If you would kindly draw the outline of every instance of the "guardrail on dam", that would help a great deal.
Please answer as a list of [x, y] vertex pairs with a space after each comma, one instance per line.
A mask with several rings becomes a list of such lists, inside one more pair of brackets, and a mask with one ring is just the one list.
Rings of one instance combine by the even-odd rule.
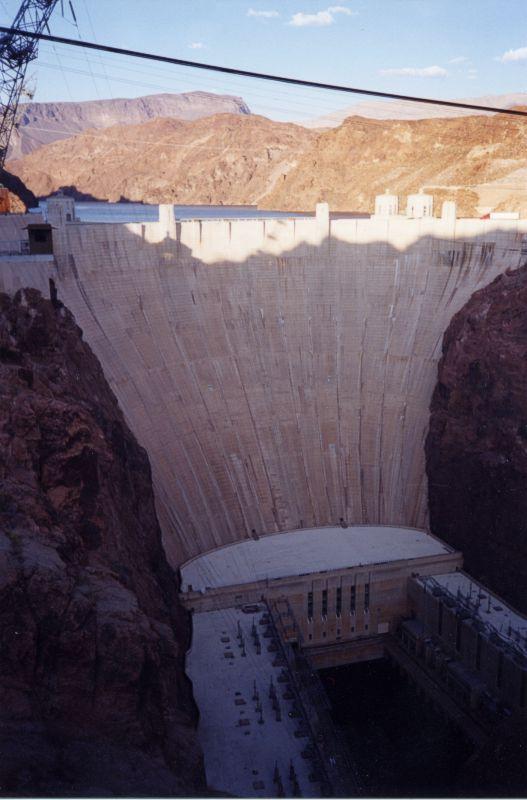
[[194, 220], [178, 223], [164, 209], [159, 223], [108, 224], [53, 221], [55, 265], [43, 264], [39, 279], [30, 258], [0, 259], [0, 287], [10, 291], [26, 282], [47, 291], [48, 276], [54, 278], [60, 299], [70, 308], [101, 364], [134, 433], [150, 455], [158, 512], [169, 556], [174, 564], [214, 547], [253, 535], [346, 522], [427, 527], [427, 497], [423, 447], [443, 334], [453, 316], [473, 294], [506, 269], [520, 266], [527, 236], [527, 221], [381, 218], [331, 220], [320, 206], [315, 219]]

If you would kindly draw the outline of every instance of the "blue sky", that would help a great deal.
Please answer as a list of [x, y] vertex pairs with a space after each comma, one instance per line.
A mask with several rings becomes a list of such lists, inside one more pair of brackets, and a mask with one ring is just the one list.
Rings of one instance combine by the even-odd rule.
[[[50, 25], [53, 33], [74, 38], [81, 37], [132, 49], [146, 50], [200, 61], [400, 93], [449, 98], [527, 91], [527, 18], [525, 0], [373, 0], [358, 2], [351, 0], [278, 0], [147, 0], [72, 0], [79, 26], [73, 24], [66, 0], [64, 19], [58, 3]], [[58, 45], [42, 44], [38, 62], [31, 67], [29, 85], [36, 88], [35, 100], [83, 100], [114, 96], [130, 97], [162, 91], [190, 91], [198, 89], [242, 95], [253, 111], [278, 119], [304, 120], [364, 99], [231, 78], [108, 55], [99, 55]], [[0, 0], [0, 19], [10, 24], [19, 4], [17, 0]]]

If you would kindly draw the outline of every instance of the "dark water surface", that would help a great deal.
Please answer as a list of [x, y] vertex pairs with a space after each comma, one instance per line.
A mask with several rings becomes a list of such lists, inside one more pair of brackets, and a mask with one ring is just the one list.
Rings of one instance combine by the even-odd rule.
[[454, 797], [463, 766], [472, 753], [472, 747], [463, 734], [418, 695], [413, 685], [385, 659], [322, 671], [319, 673], [332, 704], [334, 721], [343, 732], [356, 765], [366, 797]]

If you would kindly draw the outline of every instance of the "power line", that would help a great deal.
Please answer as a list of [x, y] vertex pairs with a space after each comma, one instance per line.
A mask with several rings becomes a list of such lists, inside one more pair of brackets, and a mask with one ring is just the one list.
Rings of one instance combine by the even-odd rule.
[[[130, 66], [132, 60], [109, 54], [99, 54], [99, 58], [112, 70], [113, 80], [150, 89], [171, 92], [175, 91], [174, 74], [178, 80], [178, 91], [190, 91], [190, 86], [203, 90], [206, 83], [223, 93], [239, 86], [241, 90], [250, 92], [250, 103], [253, 113], [259, 114], [264, 110], [288, 114], [289, 122], [292, 109], [297, 117], [318, 118], [324, 113], [342, 112], [342, 101], [336, 93], [327, 93], [319, 89], [304, 89], [307, 95], [301, 94], [292, 87], [284, 87], [280, 89], [260, 81], [257, 89], [252, 88], [256, 82], [252, 80], [250, 88], [248, 79], [229, 77], [225, 80], [219, 75], [204, 76], [195, 70], [192, 76], [190, 68], [171, 65], [161, 65], [157, 67], [149, 64], [141, 67], [135, 62], [135, 67]], [[412, 109], [421, 110], [418, 103], [406, 103], [402, 101], [384, 103], [386, 109], [384, 118], [391, 119], [391, 112], [395, 112], [399, 120], [410, 120], [419, 119], [413, 114]], [[368, 108], [375, 110], [380, 106], [379, 100], [364, 100], [356, 112], [353, 106], [345, 109], [347, 117], [355, 113], [367, 117]], [[72, 52], [72, 48], [59, 46], [59, 51], [65, 55], [70, 63], [84, 62], [82, 55]], [[40, 47], [39, 67], [56, 68], [42, 60], [42, 56], [50, 52], [47, 48], [48, 43], [44, 42]], [[147, 75], [160, 76], [171, 84], [148, 83], [144, 79]], [[114, 74], [115, 71], [142, 76], [143, 80], [135, 80]], [[275, 103], [282, 97], [286, 98], [288, 107], [284, 108]], [[266, 103], [252, 102], [253, 97], [265, 99]], [[422, 108], [423, 115], [427, 119], [427, 112]], [[311, 114], [301, 109], [311, 109]], [[70, 70], [75, 71], [77, 67], [71, 66]], [[96, 77], [105, 77], [96, 72]], [[254, 111], [253, 105], [258, 107], [258, 111]], [[80, 70], [78, 74], [87, 74]], [[318, 127], [325, 127], [323, 122]]]
[[[88, 20], [95, 43], [97, 42], [97, 38], [91, 17], [88, 6], [85, 0], [83, 0], [84, 7]], [[101, 54], [99, 52], [99, 60], [100, 62], [106, 77], [106, 81], [111, 95], [112, 89], [108, 76], [105, 69]], [[79, 32], [79, 38], [80, 36], [80, 30]]]
[[[276, 104], [266, 103], [269, 99], [266, 95], [262, 95], [252, 91], [251, 96], [263, 97], [263, 102], [259, 101], [258, 104], [259, 110], [266, 110], [271, 113], [276, 113], [278, 112], [291, 115], [293, 109], [296, 117], [306, 117], [308, 120], [312, 119], [315, 113], [314, 108], [320, 109], [312, 104], [306, 104], [293, 98], [292, 100], [287, 99], [288, 104], [287, 107]], [[174, 84], [169, 85], [166, 83], [163, 85], [149, 83], [145, 81], [139, 81], [124, 77], [113, 75], [112, 80], [119, 83], [136, 86], [146, 89], [168, 92], [174, 89]], [[68, 71], [77, 74], [101, 78], [105, 77], [104, 73], [92, 72], [68, 65]], [[201, 79], [199, 82], [186, 78], [179, 78], [180, 82], [184, 81], [187, 92], [189, 86], [194, 86], [200, 89], [204, 88]], [[40, 61], [39, 64], [41, 68], [56, 70], [60, 68], [56, 65], [45, 61]], [[332, 112], [338, 110], [330, 106], [329, 111]], [[288, 124], [303, 124], [299, 122]], [[308, 108], [312, 110], [303, 110]]]
[[[143, 77], [141, 81], [123, 78], [112, 73], [112, 78], [119, 81], [166, 91], [173, 90], [174, 74], [181, 85], [196, 87], [202, 89], [205, 84], [210, 85], [224, 92], [235, 87], [245, 90], [249, 89], [247, 80], [232, 78], [228, 78], [228, 83], [219, 76], [206, 76], [194, 74], [190, 77], [191, 69], [184, 67], [169, 66], [165, 68], [148, 67], [136, 68], [130, 66], [131, 61], [125, 61], [120, 57], [112, 58], [110, 54], [104, 62], [110, 70], [139, 75]], [[258, 89], [249, 88], [251, 98], [255, 96], [269, 101], [284, 97], [288, 103], [311, 109], [311, 116], [324, 111], [332, 112], [340, 110], [341, 106], [335, 95], [329, 102], [327, 94], [322, 94], [323, 100], [319, 99], [321, 95], [314, 95], [314, 99], [298, 99], [299, 93], [287, 87], [282, 90], [260, 83]], [[68, 53], [68, 60], [73, 63], [77, 63], [83, 60], [81, 56], [72, 53], [70, 48], [59, 48], [61, 53]], [[162, 85], [149, 83], [144, 80], [145, 76], [159, 76], [167, 82]], [[39, 48], [40, 57], [52, 51], [47, 50], [47, 42]], [[39, 58], [39, 66], [51, 66]], [[314, 89], [313, 93], [322, 91]]]
[[404, 95], [379, 91], [363, 89], [347, 86], [306, 80], [215, 65], [175, 58], [173, 57], [121, 48], [81, 40], [77, 40], [0, 26], [0, 32], [13, 36], [20, 35], [46, 41], [144, 59], [228, 74], [313, 88], [363, 95], [443, 106], [498, 113], [519, 116], [527, 116], [527, 111], [500, 108], [476, 104]]

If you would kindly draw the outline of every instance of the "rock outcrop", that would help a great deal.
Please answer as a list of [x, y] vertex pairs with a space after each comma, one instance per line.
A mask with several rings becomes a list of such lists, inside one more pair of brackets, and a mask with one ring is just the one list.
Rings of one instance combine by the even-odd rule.
[[455, 315], [444, 337], [443, 354], [438, 371], [438, 381], [431, 404], [430, 428], [426, 444], [431, 529], [434, 533], [463, 551], [467, 570], [521, 610], [527, 613], [527, 265], [518, 270], [501, 275], [487, 287], [475, 293], [461, 311]]
[[60, 303], [46, 300], [35, 290], [23, 290], [13, 298], [0, 294], [0, 792], [5, 795], [164, 795], [203, 794], [205, 786], [201, 755], [193, 734], [197, 713], [183, 665], [189, 631], [188, 620], [177, 599], [178, 581], [165, 558], [154, 506], [148, 458], [129, 431], [100, 366], [70, 314]]
[[27, 209], [38, 205], [38, 201], [34, 194], [31, 192], [19, 177], [10, 173], [3, 168], [0, 172], [0, 184], [4, 187], [8, 189], [9, 195], [9, 205], [11, 213], [25, 213]]

